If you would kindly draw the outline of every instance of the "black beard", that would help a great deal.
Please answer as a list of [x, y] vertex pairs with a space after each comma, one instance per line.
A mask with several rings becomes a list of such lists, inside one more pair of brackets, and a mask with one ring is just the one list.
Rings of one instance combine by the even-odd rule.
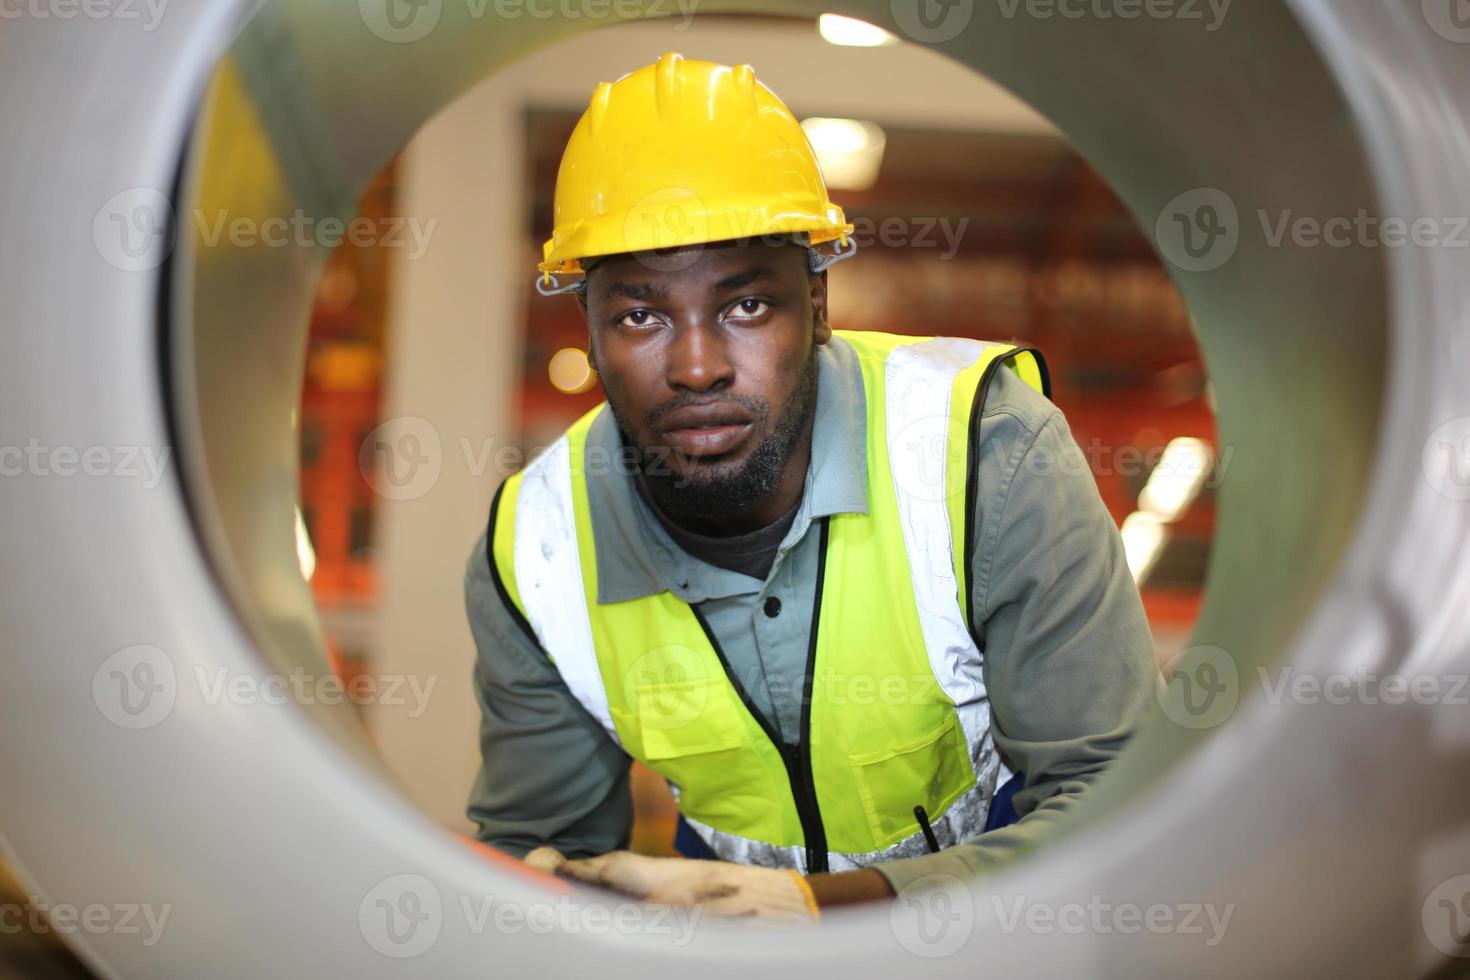
[[[638, 447], [640, 473], [652, 499], [670, 520], [693, 530], [707, 525], [711, 516], [741, 513], [759, 504], [774, 491], [782, 472], [815, 409], [818, 364], [813, 343], [800, 380], [782, 407], [774, 430], [733, 473], [716, 464], [707, 467], [708, 471], [679, 475], [667, 466], [668, 450], [650, 452]], [[764, 429], [770, 416], [769, 402], [740, 398], [734, 399], [751, 413], [757, 428]], [[622, 431], [625, 446], [631, 444], [620, 415], [608, 400]], [[664, 408], [665, 413], [682, 405], [676, 402]]]

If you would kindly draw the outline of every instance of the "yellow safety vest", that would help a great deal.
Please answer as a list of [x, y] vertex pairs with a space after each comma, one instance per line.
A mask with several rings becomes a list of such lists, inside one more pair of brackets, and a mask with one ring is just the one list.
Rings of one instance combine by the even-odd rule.
[[499, 490], [491, 512], [492, 576], [519, 620], [551, 658], [571, 691], [627, 753], [670, 781], [683, 816], [720, 858], [805, 871], [844, 870], [926, 852], [914, 807], [923, 806], [942, 845], [978, 836], [1004, 768], [993, 745], [980, 651], [968, 608], [974, 494], [970, 436], [988, 380], [998, 365], [1007, 364], [1036, 389], [1049, 394], [1044, 362], [1034, 349], [971, 340], [835, 330], [857, 351], [865, 390], [868, 511], [820, 518], [819, 565], [798, 747], [787, 747], [754, 711], [702, 614], [667, 591], [627, 601], [599, 604], [596, 555], [584, 465], [587, 434], [600, 404]]

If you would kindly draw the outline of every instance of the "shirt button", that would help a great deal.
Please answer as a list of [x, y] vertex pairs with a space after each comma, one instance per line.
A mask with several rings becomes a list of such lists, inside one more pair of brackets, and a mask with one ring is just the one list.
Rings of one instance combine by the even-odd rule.
[[782, 606], [780, 599], [774, 596], [770, 596], [764, 601], [763, 611], [768, 618], [774, 618], [778, 616], [781, 610]]

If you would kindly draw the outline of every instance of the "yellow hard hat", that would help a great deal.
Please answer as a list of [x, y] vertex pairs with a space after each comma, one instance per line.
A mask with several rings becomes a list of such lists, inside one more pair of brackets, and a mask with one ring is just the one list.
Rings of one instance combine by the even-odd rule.
[[[736, 67], [690, 59], [669, 51], [656, 62], [596, 88], [565, 149], [555, 185], [553, 236], [544, 244], [540, 283], [554, 283], [552, 273], [583, 273], [582, 258], [770, 235], [803, 234], [808, 245], [837, 240], [845, 248], [853, 231], [841, 208], [831, 202], [811, 145], [795, 116], [756, 76], [749, 64]], [[574, 285], [540, 290], [545, 293], [568, 291]]]

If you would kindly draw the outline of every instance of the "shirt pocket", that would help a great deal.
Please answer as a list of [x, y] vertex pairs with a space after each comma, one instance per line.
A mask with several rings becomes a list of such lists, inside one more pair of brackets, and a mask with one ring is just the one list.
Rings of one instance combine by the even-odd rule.
[[965, 736], [957, 715], [950, 711], [949, 717], [937, 727], [910, 742], [894, 747], [849, 756], [868, 826], [875, 841], [874, 849], [882, 849], [921, 831], [913, 814], [915, 805], [923, 805], [930, 820], [936, 820], [957, 799], [975, 785], [976, 778]]

